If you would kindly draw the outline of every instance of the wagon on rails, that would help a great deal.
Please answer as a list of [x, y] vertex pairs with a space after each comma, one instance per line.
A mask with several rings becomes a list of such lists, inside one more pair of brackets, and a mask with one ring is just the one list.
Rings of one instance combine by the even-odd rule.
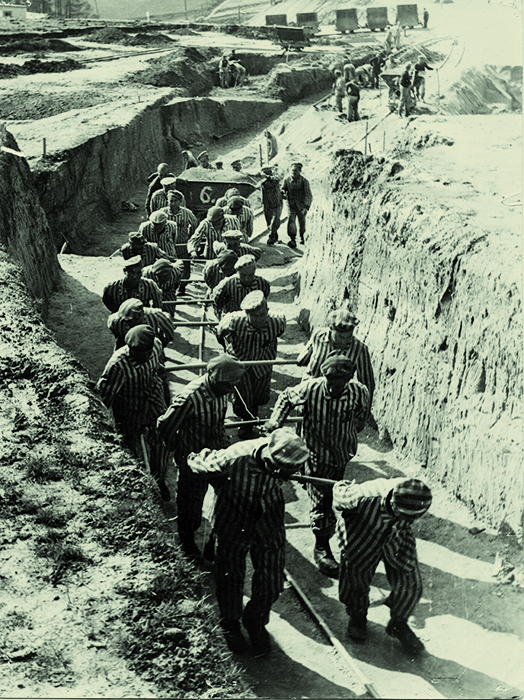
[[176, 179], [176, 188], [183, 193], [186, 199], [186, 206], [193, 211], [198, 220], [202, 220], [206, 215], [209, 208], [215, 205], [216, 201], [225, 195], [228, 189], [235, 187], [239, 190], [241, 196], [247, 198], [258, 186], [257, 182], [250, 175], [230, 169], [216, 170], [194, 167], [182, 172]]

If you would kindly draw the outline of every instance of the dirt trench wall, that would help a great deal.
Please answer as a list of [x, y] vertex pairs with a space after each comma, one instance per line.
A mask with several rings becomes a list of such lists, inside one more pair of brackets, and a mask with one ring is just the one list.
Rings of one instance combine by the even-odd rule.
[[[91, 244], [104, 234], [97, 226], [117, 215], [122, 205], [136, 190], [138, 183], [145, 182], [146, 177], [162, 160], [171, 164], [176, 173], [180, 168], [179, 153], [189, 144], [208, 142], [212, 139], [244, 130], [263, 120], [279, 114], [285, 107], [281, 102], [271, 99], [254, 101], [245, 99], [177, 98], [165, 104], [157, 103], [141, 108], [136, 104], [127, 121], [119, 123], [81, 141], [76, 146], [50, 155], [47, 159], [39, 159], [34, 167], [36, 187], [53, 233], [55, 245], [58, 250], [67, 242], [71, 252], [79, 254], [87, 252]], [[57, 128], [55, 118], [50, 118], [48, 126], [44, 124], [41, 128]], [[87, 117], [96, 111], [96, 107], [85, 111]]]
[[451, 492], [472, 507], [476, 514], [499, 526], [505, 521], [520, 536], [524, 522], [524, 471], [522, 467], [522, 345], [521, 260], [517, 251], [512, 265], [498, 256], [496, 246], [489, 246], [484, 233], [469, 227], [452, 211], [433, 201], [422, 200], [402, 185], [396, 164], [381, 163], [354, 151], [340, 154], [322, 205], [318, 196], [310, 214], [309, 230], [323, 231], [321, 246], [305, 259], [301, 277], [300, 307], [309, 311], [312, 326], [324, 325], [328, 311], [345, 302], [356, 312], [360, 320], [356, 335], [370, 346], [377, 387], [372, 412], [379, 425], [387, 429], [395, 446], [422, 468], [422, 472], [446, 485]]
[[19, 149], [14, 137], [6, 131], [5, 126], [0, 125], [0, 194], [0, 242], [10, 256], [22, 267], [24, 281], [33, 296], [43, 302], [42, 312], [58, 278], [59, 267], [48, 222], [39, 202], [29, 167], [25, 159], [15, 154]]

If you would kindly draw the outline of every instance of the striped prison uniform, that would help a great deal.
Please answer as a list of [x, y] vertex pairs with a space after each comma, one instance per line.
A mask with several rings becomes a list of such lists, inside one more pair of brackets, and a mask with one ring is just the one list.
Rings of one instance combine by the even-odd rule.
[[343, 480], [333, 487], [333, 506], [338, 512], [337, 533], [341, 555], [339, 587], [339, 599], [346, 607], [348, 614], [353, 617], [365, 617], [369, 606], [369, 591], [372, 579], [380, 560], [384, 562], [387, 579], [392, 589], [390, 600], [391, 616], [405, 620], [412, 614], [422, 594], [422, 581], [417, 558], [415, 537], [407, 520], [395, 517], [388, 504], [388, 494], [403, 478], [390, 479], [378, 479], [355, 485]]
[[215, 571], [216, 593], [222, 621], [239, 620], [242, 614], [243, 593], [245, 574], [246, 556], [250, 553], [253, 566], [250, 607], [254, 619], [265, 626], [269, 620], [270, 610], [283, 588], [285, 531], [284, 524], [284, 499], [280, 480], [271, 475], [261, 457], [261, 452], [268, 442], [268, 437], [236, 443], [226, 449], [215, 451], [205, 450], [189, 457], [188, 463], [194, 473], [212, 478], [216, 494], [213, 519], [213, 525], [216, 538]]
[[[277, 339], [285, 333], [286, 321], [285, 316], [269, 313], [268, 325], [263, 329], [258, 329], [251, 325], [248, 315], [243, 311], [237, 311], [225, 315], [220, 321], [216, 329], [218, 342], [223, 345], [225, 351], [240, 360], [275, 360], [277, 353]], [[270, 387], [272, 372], [272, 365], [250, 366], [243, 375], [236, 387], [237, 396], [232, 407], [236, 414], [245, 420], [249, 420], [257, 415], [259, 406], [268, 402], [270, 398]]]
[[152, 280], [141, 278], [136, 288], [130, 289], [126, 286], [126, 278], [124, 278], [108, 284], [103, 290], [102, 300], [106, 307], [113, 313], [117, 312], [121, 304], [128, 299], [132, 298], [136, 298], [142, 301], [145, 307], [152, 307], [161, 308], [162, 304], [162, 292], [156, 283]]
[[[144, 316], [140, 323], [148, 325], [151, 327], [164, 348], [174, 339], [174, 327], [173, 322], [169, 315], [159, 309], [153, 308], [144, 308]], [[116, 339], [115, 350], [125, 345], [125, 337], [127, 333], [133, 326], [125, 319], [119, 316], [118, 312], [109, 316], [107, 320], [107, 326]]]
[[250, 207], [243, 205], [239, 213], [240, 214], [234, 214], [229, 207], [226, 210], [228, 215], [235, 216], [238, 220], [239, 224], [239, 228], [243, 234], [243, 241], [247, 243], [253, 234], [253, 224], [254, 218], [253, 213]]
[[207, 373], [189, 383], [175, 396], [166, 412], [158, 421], [158, 429], [169, 450], [174, 451], [175, 460], [179, 470], [178, 488], [177, 492], [178, 526], [179, 533], [194, 533], [200, 526], [202, 514], [202, 507], [208, 484], [207, 480], [193, 474], [187, 463], [187, 456], [192, 452], [200, 452], [203, 448], [220, 449], [228, 444], [224, 423], [227, 407], [227, 396], [215, 396], [210, 386]]
[[144, 267], [151, 265], [159, 259], [165, 258], [170, 259], [171, 257], [169, 253], [162, 249], [155, 243], [146, 242], [138, 252], [129, 242], [123, 245], [120, 250], [124, 259], [127, 260], [136, 255], [140, 255]]
[[297, 231], [296, 224], [297, 216], [299, 221], [300, 235], [303, 236], [306, 230], [306, 215], [305, 211], [311, 206], [312, 200], [312, 195], [309, 183], [301, 174], [296, 180], [291, 176], [286, 177], [282, 184], [282, 192], [287, 199], [288, 207], [288, 216], [287, 233], [291, 240], [295, 240]]
[[127, 345], [116, 350], [108, 362], [97, 384], [98, 389], [105, 405], [112, 408], [117, 430], [122, 433], [126, 444], [135, 456], [142, 456], [140, 437], [147, 427], [147, 439], [150, 449], [149, 461], [152, 474], [161, 478], [165, 476], [169, 456], [156, 429], [156, 419], [166, 411], [164, 372], [163, 362], [164, 358], [162, 343], [156, 337], [151, 355], [146, 362], [137, 362], [131, 355]]
[[[172, 222], [176, 224], [176, 234], [173, 238], [175, 246], [177, 257], [181, 259], [188, 259], [189, 255], [187, 244], [191, 236], [198, 227], [198, 220], [191, 210], [187, 208], [184, 200], [183, 204], [175, 214], [168, 205], [160, 210], [168, 216], [168, 222]], [[184, 270], [183, 279], [189, 279], [191, 274], [191, 266], [190, 261], [184, 262]]]
[[[162, 189], [157, 189], [152, 195], [150, 201], [150, 213], [164, 208], [168, 205], [167, 192]], [[185, 208], [186, 204], [185, 197], [184, 195], [181, 203]]]
[[[355, 417], [366, 412], [369, 394], [367, 388], [356, 380], [349, 381], [339, 397], [331, 397], [327, 392], [327, 381], [325, 376], [303, 382], [295, 387], [289, 387], [280, 394], [274, 407], [271, 419], [280, 427], [293, 407], [301, 406], [303, 415], [302, 434], [311, 454], [304, 471], [305, 475], [338, 480], [343, 479], [346, 465], [356, 454], [358, 443]], [[310, 521], [313, 533], [332, 537], [335, 531], [336, 519], [332, 509], [332, 487], [306, 484], [310, 507]]]
[[221, 281], [216, 287], [212, 295], [213, 307], [218, 321], [227, 313], [240, 310], [242, 301], [250, 292], [258, 290], [262, 291], [266, 300], [269, 295], [270, 289], [270, 283], [265, 279], [256, 274], [251, 284], [245, 286], [241, 281], [238, 273]]
[[369, 394], [369, 400], [366, 417], [370, 414], [375, 385], [374, 377], [369, 350], [363, 342], [354, 337], [348, 348], [339, 348], [333, 342], [331, 330], [325, 327], [314, 330], [305, 348], [297, 358], [297, 362], [308, 363], [304, 379], [321, 376], [321, 366], [329, 354], [334, 351], [349, 358], [356, 366], [356, 379], [367, 387]]
[[157, 244], [160, 249], [166, 253], [161, 256], [170, 260], [174, 260], [181, 256], [177, 255], [177, 251], [174, 243], [176, 239], [177, 231], [176, 225], [171, 222], [166, 222], [165, 226], [161, 233], [156, 230], [154, 224], [149, 221], [141, 223], [138, 229], [148, 243]]
[[263, 210], [267, 226], [270, 230], [270, 238], [275, 240], [278, 236], [278, 231], [281, 221], [281, 216], [283, 205], [283, 197], [278, 178], [273, 177], [269, 177], [261, 184]]
[[[223, 280], [227, 278], [227, 276], [219, 264], [218, 260], [214, 259], [207, 262], [204, 267], [203, 272], [203, 277], [208, 287], [212, 290]], [[233, 274], [235, 274], [233, 269]]]
[[240, 225], [237, 217], [225, 214], [221, 228], [217, 229], [211, 221], [207, 218], [202, 220], [193, 234], [188, 241], [187, 246], [189, 254], [196, 253], [201, 257], [208, 259], [216, 257], [213, 245], [215, 241], [221, 241], [223, 232], [229, 230], [240, 230]]
[[142, 273], [144, 279], [149, 279], [154, 281], [160, 289], [162, 293], [162, 301], [176, 301], [179, 285], [184, 273], [184, 265], [186, 264], [181, 261], [177, 261], [171, 264], [171, 271], [170, 278], [165, 282], [160, 282], [157, 275], [153, 269], [153, 265], [143, 268]]
[[[246, 243], [241, 243], [239, 250], [237, 253], [238, 257], [249, 254], [254, 256], [257, 261], [261, 257], [262, 253], [262, 249], [250, 245]], [[217, 258], [221, 252], [227, 248], [226, 242], [221, 241], [213, 243], [214, 254]]]

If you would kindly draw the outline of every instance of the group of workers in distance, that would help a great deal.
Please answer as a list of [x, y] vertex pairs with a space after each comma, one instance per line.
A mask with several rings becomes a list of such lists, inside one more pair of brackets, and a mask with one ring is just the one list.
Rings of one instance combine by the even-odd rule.
[[[378, 479], [359, 484], [345, 479], [347, 466], [358, 450], [358, 435], [370, 415], [375, 385], [369, 348], [353, 334], [359, 321], [347, 306], [331, 312], [326, 327], [316, 328], [295, 362], [304, 369], [303, 378], [279, 393], [271, 411], [259, 419], [260, 409], [271, 400], [271, 378], [279, 340], [286, 331], [286, 317], [271, 310], [270, 283], [255, 271], [262, 251], [248, 242], [249, 202], [232, 189], [219, 207], [215, 204], [200, 223], [186, 205], [167, 164], [160, 164], [146, 202], [149, 217], [122, 247], [124, 277], [107, 285], [102, 298], [110, 313], [107, 326], [115, 338], [115, 349], [96, 386], [105, 405], [113, 411], [115, 424], [130, 452], [147, 463], [165, 501], [172, 499], [165, 477], [171, 464], [177, 469], [176, 499], [178, 536], [183, 554], [196, 564], [213, 563], [221, 628], [230, 651], [239, 653], [247, 649], [246, 631], [255, 655], [266, 655], [272, 648], [267, 626], [272, 605], [283, 589], [285, 540], [283, 483], [299, 472], [306, 483], [315, 564], [323, 575], [339, 579], [339, 597], [348, 614], [347, 636], [357, 643], [366, 641], [370, 583], [382, 559], [391, 591], [387, 602], [392, 614], [386, 631], [413, 655], [425, 649], [407, 622], [423, 592], [411, 523], [425, 513], [431, 504], [431, 490], [418, 479]], [[189, 283], [190, 260], [205, 258], [204, 275], [218, 323], [215, 332], [222, 351], [208, 362], [204, 373], [173, 393], [167, 381], [164, 348], [174, 340], [176, 324], [167, 301], [176, 299]], [[287, 197], [292, 223], [289, 245], [295, 246], [297, 217], [302, 241], [312, 193], [296, 162], [282, 184], [276, 187], [271, 169], [266, 169], [262, 191], [270, 244], [276, 242], [283, 192]], [[215, 492], [212, 530], [201, 552], [194, 537], [201, 524], [204, 499], [210, 484]], [[241, 425], [233, 445], [227, 433], [226, 415], [229, 401]], [[250, 602], [242, 606], [247, 554], [254, 563]], [[293, 431], [284, 425], [292, 411], [299, 413], [300, 429]], [[336, 560], [329, 543], [337, 531], [341, 563]]]

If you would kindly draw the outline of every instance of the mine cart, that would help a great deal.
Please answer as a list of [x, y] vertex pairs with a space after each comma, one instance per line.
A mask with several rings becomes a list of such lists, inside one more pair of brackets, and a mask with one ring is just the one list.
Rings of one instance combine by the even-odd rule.
[[296, 23], [298, 27], [302, 27], [307, 35], [311, 35], [317, 33], [319, 29], [319, 23], [317, 13], [297, 13], [296, 18]]
[[265, 18], [266, 22], [266, 26], [272, 26], [276, 25], [281, 26], [287, 26], [287, 15], [283, 14], [279, 14], [277, 15], [266, 15]]
[[397, 22], [399, 22], [401, 27], [408, 27], [412, 29], [419, 24], [417, 5], [415, 4], [411, 4], [407, 5], [397, 5]]
[[191, 209], [198, 219], [202, 220], [206, 215], [209, 208], [215, 205], [216, 201], [225, 195], [228, 189], [235, 187], [239, 190], [241, 196], [247, 198], [257, 187], [257, 183], [250, 175], [230, 169], [214, 170], [197, 167], [193, 167], [178, 175], [176, 181], [176, 188], [183, 193], [186, 199], [186, 206]]
[[388, 19], [388, 14], [387, 7], [373, 7], [371, 8], [367, 8], [366, 12], [367, 18], [367, 25], [370, 30], [373, 31], [377, 29], [384, 31], [389, 24]]
[[346, 32], [352, 33], [359, 28], [357, 12], [355, 8], [348, 9], [336, 10], [336, 30], [343, 33]]
[[298, 50], [311, 45], [308, 37], [305, 33], [304, 27], [285, 27], [277, 26], [275, 28], [276, 36], [276, 40], [284, 49], [288, 50], [293, 49]]

